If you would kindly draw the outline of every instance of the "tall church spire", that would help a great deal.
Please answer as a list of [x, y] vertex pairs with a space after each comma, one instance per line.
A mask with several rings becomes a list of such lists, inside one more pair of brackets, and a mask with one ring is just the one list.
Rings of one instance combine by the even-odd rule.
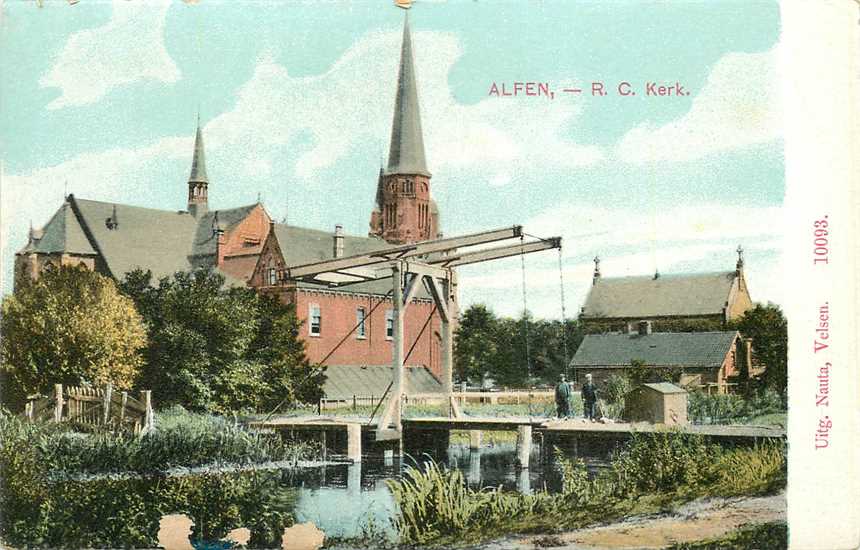
[[430, 176], [426, 166], [425, 152], [421, 124], [415, 71], [412, 52], [412, 45], [408, 14], [407, 12], [404, 22], [402, 44], [395, 104], [387, 171], [388, 174], [417, 174]]
[[431, 194], [431, 175], [427, 169], [419, 109], [416, 76], [414, 66], [408, 13], [404, 23], [395, 105], [387, 170], [381, 170], [377, 183], [377, 192], [370, 222], [370, 235], [379, 237], [392, 244], [402, 244], [439, 238], [439, 213]]
[[203, 137], [198, 113], [195, 142], [191, 170], [188, 182], [188, 211], [194, 216], [205, 213], [208, 209], [208, 178], [205, 165], [205, 155]]

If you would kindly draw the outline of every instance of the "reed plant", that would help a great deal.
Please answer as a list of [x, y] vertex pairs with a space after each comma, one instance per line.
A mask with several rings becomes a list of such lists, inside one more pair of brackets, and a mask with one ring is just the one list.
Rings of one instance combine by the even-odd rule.
[[777, 490], [785, 485], [785, 444], [775, 443], [746, 448], [725, 449], [708, 443], [700, 436], [678, 432], [659, 432], [652, 434], [639, 434], [623, 449], [614, 455], [607, 469], [592, 478], [581, 460], [567, 458], [555, 449], [556, 463], [561, 471], [563, 490], [555, 495], [542, 491], [529, 495], [504, 491], [500, 488], [469, 489], [460, 471], [447, 469], [429, 461], [421, 468], [409, 468], [401, 479], [387, 481], [398, 509], [394, 522], [403, 544], [446, 544], [455, 541], [475, 541], [523, 531], [546, 531], [577, 528], [629, 514], [654, 512], [669, 504], [704, 496], [725, 496], [760, 494]]

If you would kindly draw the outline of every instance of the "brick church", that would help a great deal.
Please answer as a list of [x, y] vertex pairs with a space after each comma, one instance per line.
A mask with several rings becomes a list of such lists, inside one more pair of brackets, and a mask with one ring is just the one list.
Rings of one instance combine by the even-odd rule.
[[[309, 263], [439, 237], [439, 211], [431, 196], [431, 176], [426, 163], [408, 18], [404, 25], [388, 163], [378, 176], [374, 206], [370, 215], [370, 231], [367, 237], [345, 235], [339, 224], [330, 232], [276, 223], [261, 203], [222, 210], [208, 209], [209, 179], [207, 175], [203, 134], [198, 122], [184, 210], [162, 210], [84, 199], [70, 195], [42, 229], [30, 229], [28, 243], [15, 255], [15, 285], [23, 278], [37, 279], [41, 273], [67, 265], [79, 265], [119, 280], [136, 268], [152, 271], [154, 280], [182, 271], [208, 267], [224, 275], [227, 285], [254, 288], [294, 304], [302, 322], [309, 360], [332, 366], [366, 366], [391, 365], [392, 355], [393, 312], [389, 295], [391, 283], [387, 280], [359, 283], [338, 289], [315, 284], [284, 280], [280, 275], [284, 267]], [[406, 365], [424, 367], [438, 377], [440, 370], [440, 320], [429, 295], [421, 290], [405, 313]], [[329, 369], [331, 375], [344, 369]], [[217, 182], [211, 182], [216, 193]]]

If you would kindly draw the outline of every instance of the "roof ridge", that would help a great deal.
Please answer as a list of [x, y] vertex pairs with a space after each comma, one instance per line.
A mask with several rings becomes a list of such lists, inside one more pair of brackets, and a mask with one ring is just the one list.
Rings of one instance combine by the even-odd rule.
[[655, 279], [653, 275], [634, 275], [609, 277], [601, 276], [598, 283], [608, 280], [640, 279], [651, 280], [658, 280], [669, 278], [717, 275], [735, 274], [735, 270], [716, 270], [716, 271], [681, 273], [661, 273], [659, 277]]

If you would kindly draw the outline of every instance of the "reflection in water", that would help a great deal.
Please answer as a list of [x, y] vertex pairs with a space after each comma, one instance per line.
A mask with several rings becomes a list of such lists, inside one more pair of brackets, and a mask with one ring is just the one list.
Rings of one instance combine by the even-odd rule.
[[[164, 516], [182, 513], [194, 523], [183, 526], [195, 545], [215, 544], [231, 530], [244, 527], [250, 530], [250, 547], [277, 547], [284, 528], [295, 523], [312, 522], [331, 538], [378, 537], [395, 537], [392, 521], [396, 506], [385, 482], [401, 475], [403, 466], [419, 466], [430, 457], [398, 459], [380, 454], [355, 464], [338, 464], [299, 470], [274, 470], [237, 473], [209, 473], [184, 476], [58, 482], [45, 489], [50, 501], [44, 520], [52, 529], [44, 538], [45, 545], [80, 547], [153, 547], [159, 534], [159, 521]], [[518, 469], [514, 444], [503, 444], [470, 451], [468, 444], [450, 446], [441, 460], [450, 467], [462, 470], [467, 483], [471, 488], [498, 487], [527, 494], [544, 490], [555, 492], [561, 489], [560, 475], [553, 466], [543, 466], [538, 448], [530, 459], [531, 469]], [[124, 530], [114, 530], [105, 518], [116, 514], [121, 511]], [[602, 459], [585, 459], [592, 468], [599, 467]]]

